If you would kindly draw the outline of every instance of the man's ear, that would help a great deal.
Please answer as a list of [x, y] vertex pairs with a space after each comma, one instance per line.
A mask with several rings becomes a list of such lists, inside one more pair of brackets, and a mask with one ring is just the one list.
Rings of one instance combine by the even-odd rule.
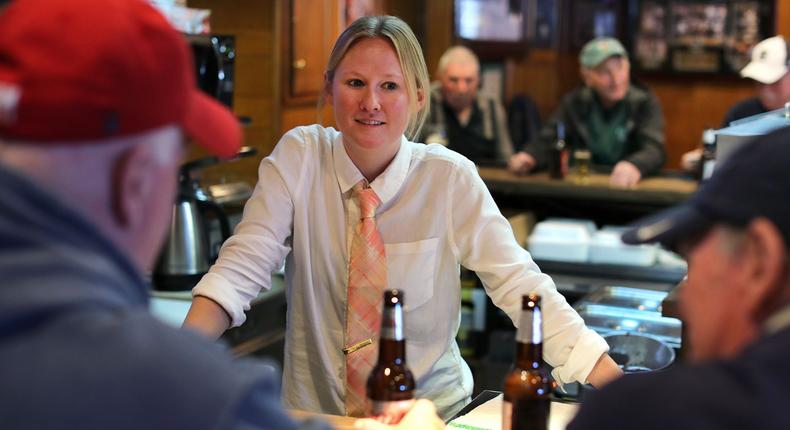
[[589, 87], [590, 85], [589, 80], [591, 71], [588, 69], [584, 67], [580, 67], [580, 73], [582, 80], [585, 85]]
[[742, 256], [745, 261], [743, 266], [747, 276], [742, 289], [744, 302], [755, 321], [759, 325], [781, 305], [779, 298], [783, 293], [784, 284], [787, 268], [787, 250], [781, 233], [773, 222], [765, 218], [758, 218], [750, 222], [746, 230], [747, 236], [747, 242]]
[[147, 145], [135, 145], [121, 153], [114, 163], [112, 188], [111, 193], [112, 213], [118, 225], [125, 229], [137, 226], [145, 221], [151, 196], [157, 190], [156, 175], [151, 174], [151, 166], [155, 161]]

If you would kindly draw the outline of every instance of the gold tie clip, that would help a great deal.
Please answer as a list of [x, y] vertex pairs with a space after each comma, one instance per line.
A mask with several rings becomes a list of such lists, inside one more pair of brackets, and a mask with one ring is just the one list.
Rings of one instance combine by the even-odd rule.
[[342, 349], [343, 353], [347, 355], [355, 352], [373, 343], [373, 339], [369, 338], [348, 347]]

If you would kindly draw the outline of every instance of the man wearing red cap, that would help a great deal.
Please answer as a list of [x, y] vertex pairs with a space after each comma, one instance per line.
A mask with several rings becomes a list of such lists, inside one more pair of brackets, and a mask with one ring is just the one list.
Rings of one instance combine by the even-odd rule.
[[[141, 0], [15, 0], [0, 10], [0, 364], [0, 426], [4, 429], [155, 429], [294, 428], [298, 425], [281, 409], [278, 392], [279, 376], [273, 368], [258, 362], [238, 361], [201, 336], [164, 325], [148, 314], [148, 288], [140, 273], [153, 264], [169, 221], [184, 134], [189, 136], [219, 157], [235, 154], [241, 143], [241, 130], [231, 113], [195, 89], [191, 57], [184, 39], [149, 4]], [[301, 426], [324, 427], [319, 423], [305, 423]]]

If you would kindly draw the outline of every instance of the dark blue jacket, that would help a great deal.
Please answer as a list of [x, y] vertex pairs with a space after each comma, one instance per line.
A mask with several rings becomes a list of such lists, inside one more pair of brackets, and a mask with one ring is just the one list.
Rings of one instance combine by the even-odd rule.
[[80, 215], [22, 176], [0, 165], [0, 429], [209, 429], [246, 428], [286, 429], [298, 427], [279, 406], [279, 372], [268, 364], [250, 361], [235, 361], [222, 347], [196, 334], [171, 328], [148, 313], [148, 287], [127, 258]]
[[627, 375], [587, 397], [574, 421], [568, 426], [569, 430], [597, 429], [642, 430], [690, 429], [699, 430], [742, 429], [790, 430], [790, 327], [779, 332], [760, 339], [734, 359], [697, 365], [679, 365], [662, 372]]

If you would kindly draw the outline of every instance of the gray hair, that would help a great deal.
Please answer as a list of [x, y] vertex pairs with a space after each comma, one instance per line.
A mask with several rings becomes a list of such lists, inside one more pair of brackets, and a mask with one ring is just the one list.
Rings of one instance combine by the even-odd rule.
[[458, 45], [448, 48], [439, 59], [437, 70], [437, 76], [442, 76], [446, 70], [449, 64], [458, 62], [461, 63], [473, 63], [477, 68], [479, 74], [480, 66], [478, 57], [467, 47]]

